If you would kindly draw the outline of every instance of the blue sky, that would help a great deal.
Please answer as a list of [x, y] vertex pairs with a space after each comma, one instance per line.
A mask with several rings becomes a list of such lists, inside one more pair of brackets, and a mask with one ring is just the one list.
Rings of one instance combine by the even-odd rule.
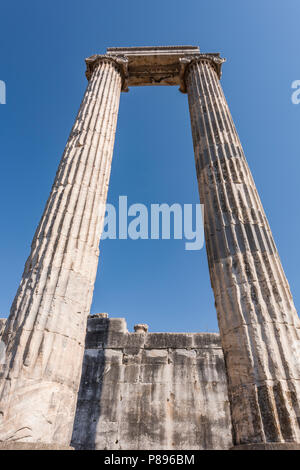
[[[157, 45], [199, 45], [202, 52], [219, 52], [228, 59], [223, 68], [222, 84], [259, 192], [267, 214], [294, 297], [296, 307], [300, 308], [300, 255], [299, 176], [300, 172], [299, 145], [300, 106], [291, 103], [291, 83], [300, 78], [299, 32], [300, 4], [298, 0], [221, 0], [153, 1], [46, 0], [2, 1], [1, 13], [0, 46], [1, 50], [0, 79], [5, 81], [7, 88], [7, 105], [0, 105], [0, 208], [1, 218], [0, 259], [0, 316], [6, 316], [18, 286], [33, 235], [49, 193], [61, 155], [86, 86], [84, 58], [95, 53], [104, 53], [107, 47]], [[101, 243], [101, 252], [92, 312], [107, 312], [112, 316], [126, 317], [130, 331], [135, 323], [148, 323], [151, 331], [217, 331], [218, 327], [209, 278], [205, 248], [197, 252], [184, 250], [184, 241], [146, 240], [106, 240]], [[186, 94], [179, 93], [176, 87], [131, 88], [128, 94], [122, 93], [108, 201], [115, 202], [119, 195], [128, 195], [128, 203], [199, 203]]]

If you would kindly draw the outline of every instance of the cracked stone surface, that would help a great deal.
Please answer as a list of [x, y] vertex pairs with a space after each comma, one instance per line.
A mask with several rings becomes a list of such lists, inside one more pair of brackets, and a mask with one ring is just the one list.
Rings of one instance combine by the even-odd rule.
[[[214, 294], [225, 364], [217, 335], [148, 333], [145, 324], [136, 325], [136, 333], [128, 333], [123, 319], [110, 320], [103, 315], [89, 321], [82, 380], [77, 408], [73, 440], [77, 447], [114, 448], [166, 448], [226, 448], [230, 445], [227, 394], [224, 370], [227, 375], [234, 445], [242, 447], [300, 443], [300, 322], [271, 232], [220, 84], [222, 59], [218, 53], [204, 54], [195, 46], [174, 46], [170, 47], [109, 48], [106, 55], [93, 55], [86, 60], [89, 84], [56, 175], [49, 199], [34, 238], [21, 282], [2, 335], [6, 348], [6, 362], [0, 366], [0, 440], [8, 445], [12, 442], [68, 446], [71, 438], [82, 364], [87, 317], [89, 313], [95, 281], [121, 89], [128, 92], [128, 86], [179, 85], [182, 92], [188, 94], [197, 175], [201, 202], [204, 206], [205, 234], [211, 282]], [[4, 325], [0, 320], [0, 335]], [[190, 441], [186, 440], [189, 426]]]
[[98, 262], [100, 237], [103, 223], [122, 80], [119, 69], [112, 59], [98, 61], [94, 69], [58, 169], [51, 193], [32, 243], [30, 255], [26, 263], [20, 286], [16, 295], [2, 338], [6, 346], [7, 361], [0, 369], [0, 441], [59, 443], [69, 445], [71, 437], [82, 363], [87, 318], [89, 314]]
[[6, 321], [6, 319], [1, 319], [0, 317], [0, 338], [1, 340], [2, 333], [3, 333]]
[[142, 332], [128, 333], [125, 319], [91, 316], [88, 321], [85, 352], [72, 441], [71, 445], [78, 449], [184, 449], [229, 449], [232, 445], [231, 422], [224, 360], [218, 333], [154, 333]]
[[264, 212], [215, 69], [210, 61], [200, 57], [186, 66], [185, 78], [188, 95], [200, 199], [204, 205], [205, 235], [211, 282], [214, 294], [228, 377], [228, 390], [231, 408], [235, 444], [274, 442], [300, 442], [300, 350], [299, 346], [300, 332], [300, 323], [266, 216]]

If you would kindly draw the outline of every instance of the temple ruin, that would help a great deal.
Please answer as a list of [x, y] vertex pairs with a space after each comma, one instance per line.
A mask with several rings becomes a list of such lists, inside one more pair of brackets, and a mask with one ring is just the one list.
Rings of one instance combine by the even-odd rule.
[[[0, 367], [0, 449], [78, 448], [88, 449], [300, 449], [300, 357], [299, 353], [300, 323], [274, 241], [220, 83], [223, 60], [218, 53], [203, 53], [194, 46], [108, 48], [106, 55], [95, 55], [86, 59], [88, 85], [62, 157], [48, 201], [33, 240], [29, 257], [9, 317], [3, 324], [2, 340], [6, 349], [6, 361]], [[200, 200], [204, 207], [204, 228], [211, 283], [214, 294], [220, 334], [198, 333], [150, 333], [145, 325], [136, 325], [136, 332], [128, 333], [125, 320], [110, 318], [104, 314], [90, 315], [110, 173], [120, 96], [132, 86], [177, 86], [188, 98]]]

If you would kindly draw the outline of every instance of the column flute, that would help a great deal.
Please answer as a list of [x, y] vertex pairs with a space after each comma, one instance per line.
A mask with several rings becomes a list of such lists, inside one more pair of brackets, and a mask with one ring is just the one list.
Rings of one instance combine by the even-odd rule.
[[6, 346], [6, 363], [1, 367], [0, 382], [0, 441], [6, 443], [15, 442], [39, 443], [69, 445], [71, 437], [81, 371], [87, 317], [90, 311], [99, 255], [99, 243], [103, 224], [121, 89], [126, 89], [126, 59], [95, 55], [86, 60], [89, 83], [61, 160], [49, 198], [32, 243], [30, 255], [26, 263], [20, 286], [15, 297], [2, 339]]
[[222, 61], [218, 54], [201, 54], [194, 58], [186, 58], [182, 60], [184, 71], [184, 82], [188, 95], [197, 175], [201, 202], [204, 206], [205, 235], [211, 283], [213, 288], [222, 344], [226, 363], [235, 445], [272, 447], [299, 447], [295, 443], [300, 443], [300, 352], [299, 348], [300, 324], [290, 291], [270, 229], [219, 81]]

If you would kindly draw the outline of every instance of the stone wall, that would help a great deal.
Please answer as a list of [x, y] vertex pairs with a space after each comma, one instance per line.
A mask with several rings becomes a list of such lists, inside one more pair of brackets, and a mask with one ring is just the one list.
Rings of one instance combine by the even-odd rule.
[[[227, 449], [232, 446], [231, 425], [224, 360], [219, 335], [214, 333], [147, 333], [143, 325], [134, 333], [128, 333], [125, 318], [109, 318], [104, 314], [89, 316], [88, 322], [84, 360], [73, 433], [72, 444], [76, 449], [200, 449]], [[6, 320], [0, 318], [0, 337]]]
[[105, 313], [89, 317], [88, 323], [85, 354], [72, 441], [72, 445], [77, 449], [224, 449], [232, 447], [231, 424], [224, 360], [218, 334], [206, 333], [145, 333], [141, 327], [140, 332], [128, 333], [125, 318], [105, 318]]

